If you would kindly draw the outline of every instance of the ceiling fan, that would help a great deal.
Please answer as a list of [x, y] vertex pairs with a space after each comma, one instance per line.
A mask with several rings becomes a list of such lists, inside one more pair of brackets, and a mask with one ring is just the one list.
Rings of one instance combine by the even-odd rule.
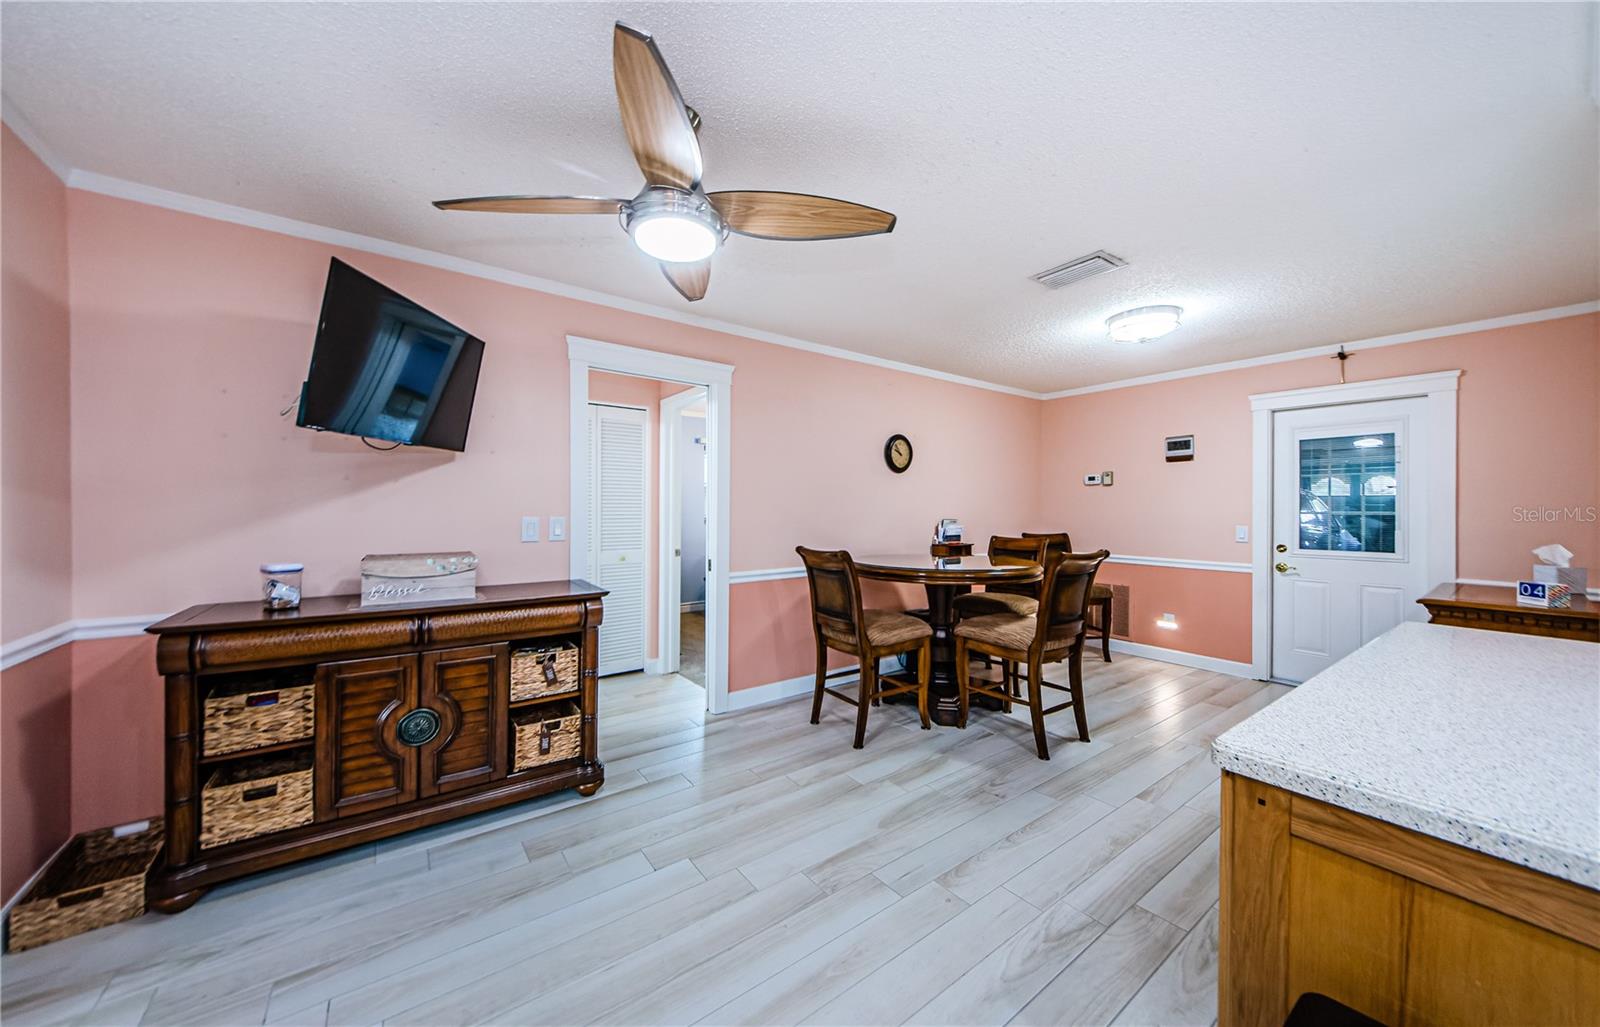
[[493, 196], [434, 201], [438, 209], [515, 213], [566, 214], [616, 214], [638, 248], [659, 261], [666, 278], [689, 302], [703, 298], [709, 283], [710, 259], [730, 232], [763, 239], [784, 240], [840, 239], [892, 232], [896, 216], [868, 206], [822, 196], [776, 191], [703, 191], [702, 158], [698, 143], [699, 115], [684, 103], [674, 80], [651, 35], [617, 21], [614, 33], [614, 76], [623, 127], [646, 184], [633, 199], [575, 196]]

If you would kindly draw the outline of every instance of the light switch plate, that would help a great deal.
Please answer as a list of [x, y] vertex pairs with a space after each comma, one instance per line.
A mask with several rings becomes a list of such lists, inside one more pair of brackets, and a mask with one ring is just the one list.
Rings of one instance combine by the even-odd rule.
[[540, 542], [540, 518], [536, 516], [524, 516], [521, 522], [521, 542]]
[[549, 524], [549, 539], [553, 541], [565, 540], [565, 531], [566, 525], [564, 516], [551, 516]]
[[1249, 542], [1249, 529], [1247, 525], [1236, 525], [1234, 538], [1236, 542], [1245, 543]]

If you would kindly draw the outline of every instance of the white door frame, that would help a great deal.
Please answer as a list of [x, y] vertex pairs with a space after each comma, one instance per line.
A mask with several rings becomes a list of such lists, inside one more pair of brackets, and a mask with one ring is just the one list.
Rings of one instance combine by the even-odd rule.
[[679, 419], [683, 409], [709, 398], [703, 392], [692, 389], [661, 399], [659, 407], [660, 429], [658, 433], [660, 451], [658, 461], [659, 478], [658, 491], [662, 508], [658, 521], [658, 565], [661, 569], [658, 606], [659, 673], [673, 673], [679, 670], [681, 653], [681, 572], [673, 573], [668, 569], [674, 558], [674, 550], [681, 550], [682, 534], [681, 479], [679, 475], [679, 448], [682, 428]]
[[569, 565], [571, 577], [581, 578], [585, 572], [589, 533], [588, 458], [588, 387], [590, 370], [607, 371], [701, 386], [706, 389], [708, 463], [707, 528], [706, 667], [707, 710], [716, 714], [729, 709], [728, 690], [729, 563], [731, 528], [731, 382], [734, 366], [568, 335], [569, 366]]
[[1252, 564], [1252, 678], [1269, 679], [1271, 670], [1272, 632], [1273, 458], [1274, 416], [1276, 412], [1393, 399], [1426, 398], [1426, 417], [1431, 461], [1427, 478], [1428, 520], [1421, 528], [1422, 546], [1411, 551], [1425, 559], [1430, 578], [1436, 585], [1456, 581], [1457, 489], [1457, 403], [1460, 369], [1425, 374], [1251, 395], [1252, 427], [1252, 497], [1251, 530], [1254, 541]]

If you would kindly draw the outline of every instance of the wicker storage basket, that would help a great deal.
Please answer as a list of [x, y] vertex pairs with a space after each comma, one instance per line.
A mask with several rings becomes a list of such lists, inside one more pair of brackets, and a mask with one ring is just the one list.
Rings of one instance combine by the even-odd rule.
[[511, 654], [511, 701], [516, 702], [547, 695], [576, 691], [579, 686], [579, 649], [570, 643], [558, 646], [520, 649]]
[[577, 757], [580, 752], [581, 713], [577, 703], [568, 701], [554, 704], [516, 715], [513, 719], [515, 742], [513, 768], [518, 771]]
[[118, 838], [110, 828], [79, 835], [67, 845], [13, 909], [10, 915], [9, 951], [20, 951], [142, 915], [146, 911], [145, 892], [146, 876], [160, 850], [164, 834], [160, 818], [153, 818], [144, 830]]
[[223, 766], [211, 777], [202, 790], [200, 846], [209, 848], [310, 823], [313, 818], [313, 777], [311, 752], [307, 751], [245, 760]]
[[308, 739], [314, 734], [314, 685], [292, 675], [277, 681], [253, 681], [224, 684], [212, 690], [204, 702], [203, 729], [203, 754], [211, 757], [265, 746]]

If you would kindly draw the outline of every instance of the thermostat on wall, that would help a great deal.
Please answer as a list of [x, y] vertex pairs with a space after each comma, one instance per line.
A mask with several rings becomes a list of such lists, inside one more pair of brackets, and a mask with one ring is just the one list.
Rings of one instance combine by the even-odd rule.
[[1101, 474], [1097, 473], [1091, 473], [1083, 475], [1083, 484], [1086, 486], [1097, 486], [1101, 484]]
[[1165, 459], [1169, 462], [1187, 461], [1195, 459], [1195, 443], [1193, 435], [1169, 437], [1165, 438]]

